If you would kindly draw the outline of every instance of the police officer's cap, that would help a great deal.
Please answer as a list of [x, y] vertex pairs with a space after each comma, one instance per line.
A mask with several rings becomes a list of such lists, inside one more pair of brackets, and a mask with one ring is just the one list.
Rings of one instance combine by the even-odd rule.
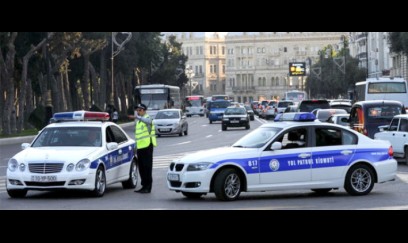
[[147, 110], [147, 106], [143, 104], [139, 104], [134, 108], [136, 109], [140, 109]]

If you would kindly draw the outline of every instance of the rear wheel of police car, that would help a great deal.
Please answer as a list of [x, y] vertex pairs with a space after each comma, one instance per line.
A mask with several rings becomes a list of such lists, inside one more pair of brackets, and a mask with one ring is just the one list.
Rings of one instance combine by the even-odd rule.
[[138, 181], [139, 176], [138, 172], [138, 168], [136, 159], [133, 159], [131, 163], [130, 168], [129, 175], [130, 175], [128, 180], [122, 182], [122, 187], [125, 189], [132, 189], [136, 188]]
[[26, 195], [28, 191], [29, 190], [22, 189], [24, 190], [11, 190], [7, 189], [7, 191], [8, 195], [12, 198], [24, 198]]
[[350, 195], [357, 196], [365, 195], [369, 193], [370, 193], [373, 188], [374, 184], [374, 174], [372, 170], [369, 166], [362, 164], [357, 164], [350, 168], [346, 176], [345, 183], [345, 189]]
[[106, 188], [106, 177], [105, 172], [102, 166], [99, 166], [96, 173], [95, 182], [95, 188], [92, 192], [92, 193], [94, 197], [101, 197], [104, 195]]
[[241, 179], [238, 173], [235, 169], [229, 168], [221, 171], [216, 177], [214, 183], [214, 192], [217, 198], [218, 199], [224, 201], [231, 201], [236, 200], [239, 196], [241, 192]]

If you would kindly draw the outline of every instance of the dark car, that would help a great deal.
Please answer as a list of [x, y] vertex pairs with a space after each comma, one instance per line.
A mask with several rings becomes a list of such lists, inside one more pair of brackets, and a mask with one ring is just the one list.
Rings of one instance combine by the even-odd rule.
[[384, 100], [375, 100], [371, 101], [366, 101], [356, 102], [352, 107], [349, 120], [350, 124], [350, 128], [359, 132], [371, 138], [374, 138], [374, 134], [379, 131], [378, 127], [381, 126], [390, 124], [391, 121], [395, 115], [406, 114], [405, 108], [403, 104], [398, 101]]
[[228, 107], [225, 111], [222, 120], [222, 129], [223, 131], [227, 130], [228, 127], [245, 127], [246, 129], [250, 129], [250, 121], [249, 116], [245, 108], [241, 106], [231, 106], [233, 107]]
[[330, 105], [328, 101], [326, 100], [303, 100], [299, 103], [298, 110], [300, 112], [311, 112], [316, 109], [318, 108], [323, 109], [329, 109], [330, 107]]

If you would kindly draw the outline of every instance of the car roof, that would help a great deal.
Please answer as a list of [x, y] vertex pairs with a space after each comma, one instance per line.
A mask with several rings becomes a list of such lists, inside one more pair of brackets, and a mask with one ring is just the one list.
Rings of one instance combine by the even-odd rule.
[[372, 105], [383, 104], [387, 104], [404, 105], [401, 102], [393, 100], [371, 100], [369, 101], [361, 101], [357, 102], [352, 106], [359, 105], [363, 106], [366, 105]]

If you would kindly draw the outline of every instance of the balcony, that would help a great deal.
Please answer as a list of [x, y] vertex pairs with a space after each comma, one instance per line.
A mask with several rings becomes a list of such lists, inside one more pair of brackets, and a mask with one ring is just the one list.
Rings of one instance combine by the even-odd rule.
[[255, 87], [253, 86], [236, 86], [232, 87], [233, 94], [234, 93], [254, 93], [255, 91]]

